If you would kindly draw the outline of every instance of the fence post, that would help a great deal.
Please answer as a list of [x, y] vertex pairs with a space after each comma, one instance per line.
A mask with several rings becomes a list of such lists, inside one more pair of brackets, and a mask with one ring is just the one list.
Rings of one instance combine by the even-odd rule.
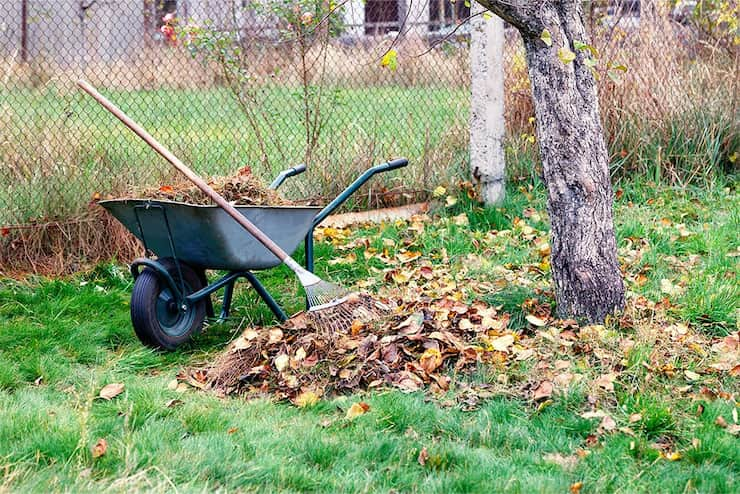
[[[504, 30], [503, 22], [498, 16], [481, 14], [471, 18], [471, 43], [470, 58], [472, 79], [471, 90], [470, 160], [471, 175], [474, 181], [480, 184], [482, 201], [488, 205], [500, 203], [505, 197], [505, 158], [503, 144], [505, 133], [504, 106], [504, 69], [503, 64]], [[473, 3], [473, 15], [484, 10], [479, 4]]]
[[22, 63], [28, 63], [28, 0], [22, 0], [21, 5], [21, 59]]

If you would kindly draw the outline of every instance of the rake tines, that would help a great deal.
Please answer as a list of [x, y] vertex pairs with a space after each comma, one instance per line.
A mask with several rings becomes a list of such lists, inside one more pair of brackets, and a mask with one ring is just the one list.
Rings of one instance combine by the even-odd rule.
[[[332, 332], [346, 332], [356, 320], [365, 323], [376, 320], [388, 315], [392, 311], [389, 307], [367, 295], [354, 292], [332, 299], [328, 302], [317, 305], [309, 305], [308, 315], [316, 328]], [[328, 298], [320, 295], [314, 299], [316, 300]]]

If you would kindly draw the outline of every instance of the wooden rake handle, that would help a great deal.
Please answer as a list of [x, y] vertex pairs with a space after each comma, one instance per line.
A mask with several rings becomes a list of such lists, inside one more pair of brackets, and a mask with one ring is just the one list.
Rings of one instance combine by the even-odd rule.
[[284, 262], [289, 258], [288, 254], [272, 240], [213, 189], [207, 183], [160, 143], [142, 127], [135, 122], [120, 109], [96, 90], [93, 86], [83, 80], [79, 80], [76, 84], [116, 117], [170, 163], [189, 180], [199, 188], [269, 250]]

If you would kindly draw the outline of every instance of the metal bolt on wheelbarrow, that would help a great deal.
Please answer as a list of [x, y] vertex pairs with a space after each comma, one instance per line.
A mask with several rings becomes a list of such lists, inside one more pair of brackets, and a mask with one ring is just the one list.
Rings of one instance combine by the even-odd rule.
[[[206, 316], [214, 316], [210, 295], [224, 287], [223, 301], [220, 318], [225, 319], [229, 315], [234, 286], [238, 278], [245, 278], [281, 322], [287, 319], [285, 312], [253, 273], [280, 265], [281, 261], [218, 206], [206, 206], [159, 200], [135, 199], [100, 201], [108, 211], [144, 244], [145, 252], [156, 254], [156, 259], [146, 257], [135, 259], [130, 268], [135, 281], [131, 299], [131, 317], [136, 334], [143, 343], [154, 347], [172, 350], [187, 341], [201, 329]], [[236, 206], [237, 210], [291, 255], [303, 241], [305, 245], [306, 269], [314, 271], [313, 230], [374, 175], [407, 166], [407, 159], [397, 159], [369, 168], [324, 208], [296, 206]], [[299, 165], [280, 173], [270, 186], [275, 189], [287, 179], [305, 171], [305, 165]], [[228, 271], [224, 276], [209, 285], [204, 274], [207, 269]]]

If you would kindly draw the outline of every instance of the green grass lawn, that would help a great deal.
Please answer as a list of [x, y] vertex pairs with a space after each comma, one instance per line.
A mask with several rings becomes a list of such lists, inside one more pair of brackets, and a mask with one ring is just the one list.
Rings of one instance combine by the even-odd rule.
[[[22, 223], [30, 218], [67, 217], [83, 208], [95, 192], [105, 194], [173, 179], [173, 169], [96, 102], [78, 90], [49, 85], [39, 89], [0, 90], [0, 127], [8, 138], [0, 149], [0, 181], [13, 185], [0, 191], [0, 224]], [[444, 173], [450, 164], [449, 154], [459, 145], [457, 135], [464, 136], [470, 107], [466, 90], [428, 87], [379, 87], [375, 88], [336, 88], [324, 110], [325, 122], [312, 162], [314, 166], [302, 181], [286, 184], [286, 193], [300, 198], [333, 193], [355, 178], [359, 170], [405, 153], [414, 165], [403, 172], [404, 182], [411, 189], [422, 187], [430, 173]], [[298, 87], [263, 87], [259, 93], [258, 127], [263, 138], [266, 161], [253, 128], [228, 89], [127, 91], [104, 90], [104, 94], [198, 172], [207, 175], [230, 174], [246, 164], [268, 181], [280, 171], [304, 161], [305, 137]], [[428, 159], [435, 158], [441, 169], [429, 168]], [[386, 182], [387, 188], [398, 184], [398, 178]]]
[[[631, 300], [644, 300], [645, 307], [661, 306], [630, 327], [613, 323], [606, 328], [615, 339], [625, 335], [637, 344], [617, 364], [621, 370], [613, 393], [599, 398], [599, 406], [615, 419], [616, 427], [605, 433], [598, 419], [581, 416], [590, 408], [592, 388], [577, 385], [541, 404], [515, 393], [497, 392], [469, 408], [465, 393], [488, 384], [526, 379], [532, 369], [519, 362], [495, 369], [482, 366], [472, 375], [457, 375], [449, 392], [440, 396], [420, 392], [407, 394], [391, 389], [327, 398], [306, 409], [266, 399], [221, 398], [193, 388], [173, 389], [172, 382], [183, 368], [210, 363], [230, 340], [251, 324], [270, 324], [270, 315], [249, 289], [238, 291], [233, 321], [211, 325], [190, 346], [166, 355], [140, 346], [130, 326], [128, 306], [131, 284], [125, 267], [103, 264], [91, 272], [64, 279], [2, 280], [0, 288], [0, 492], [174, 491], [345, 492], [516, 492], [584, 492], [736, 492], [740, 470], [739, 438], [730, 432], [737, 423], [738, 378], [726, 373], [704, 373], [714, 357], [709, 345], [738, 330], [740, 206], [736, 189], [701, 191], [635, 186], [623, 190], [616, 212], [621, 259]], [[521, 220], [540, 237], [547, 231], [542, 190], [513, 186], [503, 208], [483, 209], [463, 199], [446, 209], [417, 236], [403, 223], [356, 230], [347, 239], [367, 238], [374, 246], [389, 238], [423, 253], [421, 260], [439, 263], [444, 251], [453, 277], [462, 271], [498, 288], [485, 297], [511, 315], [511, 327], [525, 335], [533, 333], [525, 318], [528, 300], [552, 305], [548, 269]], [[319, 274], [346, 284], [373, 278], [382, 286], [377, 260], [331, 265], [326, 261], [349, 253], [343, 246], [322, 242], [317, 246]], [[300, 290], [284, 268], [261, 275], [265, 283], [292, 311], [300, 307]], [[706, 354], [686, 354], [688, 343], [647, 345], [642, 333], [685, 327]], [[108, 402], [96, 397], [104, 384], [124, 383], [124, 392]], [[350, 421], [345, 411], [361, 399], [371, 406], [366, 413]], [[108, 442], [105, 454], [94, 459], [92, 449], [101, 438]], [[579, 355], [564, 353], [574, 367], [584, 365]], [[684, 369], [701, 372], [700, 380], [687, 380]], [[425, 447], [428, 457], [423, 465], [417, 460]]]

